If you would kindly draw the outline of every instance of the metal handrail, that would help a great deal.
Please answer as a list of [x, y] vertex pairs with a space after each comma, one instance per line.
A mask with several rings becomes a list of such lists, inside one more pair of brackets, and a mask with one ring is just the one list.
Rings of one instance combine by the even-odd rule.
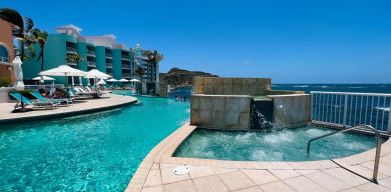
[[307, 144], [307, 155], [310, 151], [310, 147], [312, 142], [316, 140], [324, 138], [330, 136], [334, 135], [334, 134], [346, 132], [355, 129], [365, 127], [365, 128], [373, 130], [375, 132], [377, 139], [376, 152], [375, 157], [374, 168], [373, 177], [373, 181], [377, 183], [378, 170], [379, 166], [380, 157], [381, 145], [381, 137], [380, 132], [373, 127], [369, 125], [359, 125], [357, 126], [356, 126], [348, 128], [327, 134], [317, 137], [310, 139]]

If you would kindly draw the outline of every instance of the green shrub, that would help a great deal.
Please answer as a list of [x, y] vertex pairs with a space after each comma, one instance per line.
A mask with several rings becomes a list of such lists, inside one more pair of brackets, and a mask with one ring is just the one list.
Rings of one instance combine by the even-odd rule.
[[4, 77], [0, 77], [0, 87], [5, 87], [10, 86], [11, 83], [9, 78]]

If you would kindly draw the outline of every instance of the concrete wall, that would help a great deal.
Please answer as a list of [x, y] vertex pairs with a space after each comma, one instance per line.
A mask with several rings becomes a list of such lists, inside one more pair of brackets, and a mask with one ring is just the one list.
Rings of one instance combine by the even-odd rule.
[[232, 78], [210, 77], [195, 77], [193, 83], [194, 87], [193, 87], [195, 95], [196, 94], [222, 95], [266, 95], [267, 91], [271, 90], [271, 78]]
[[191, 117], [190, 122], [192, 125], [196, 125], [202, 128], [226, 129], [231, 130], [249, 130], [250, 110], [250, 105], [252, 100], [251, 96], [218, 95], [206, 95], [194, 94], [191, 98]]
[[14, 88], [6, 87], [2, 88], [0, 88], [0, 103], [7, 103], [9, 102], [9, 98], [8, 93], [11, 91], [15, 90]]
[[288, 127], [294, 127], [304, 125], [309, 123], [311, 119], [310, 106], [311, 100], [311, 96], [308, 94], [295, 94], [293, 95], [269, 95], [269, 97], [273, 99], [274, 103], [274, 112], [273, 123], [275, 128]]

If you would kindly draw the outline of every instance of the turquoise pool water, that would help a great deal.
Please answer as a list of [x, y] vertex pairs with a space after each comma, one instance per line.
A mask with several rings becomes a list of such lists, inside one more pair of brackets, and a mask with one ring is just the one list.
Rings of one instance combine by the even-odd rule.
[[[189, 116], [189, 103], [177, 102], [173, 100], [161, 98], [138, 97], [144, 104], [135, 106], [129, 106], [121, 109], [62, 119], [29, 123], [21, 125], [1, 126], [0, 133], [0, 191], [123, 191], [142, 160], [154, 146], [188, 120]], [[124, 95], [129, 92], [119, 92]]]
[[316, 126], [307, 126], [290, 129], [286, 129], [270, 132], [252, 132], [207, 130], [203, 129], [195, 130], [183, 144], [176, 151], [175, 156], [180, 157], [187, 157], [213, 159], [234, 160], [265, 161], [298, 161], [319, 160], [343, 157], [366, 151], [375, 147], [376, 141], [375, 137], [365, 135], [356, 133], [341, 133], [322, 140], [314, 141], [311, 146], [311, 153], [307, 156], [306, 149], [306, 145], [309, 139], [335, 131], [331, 129], [315, 127]]

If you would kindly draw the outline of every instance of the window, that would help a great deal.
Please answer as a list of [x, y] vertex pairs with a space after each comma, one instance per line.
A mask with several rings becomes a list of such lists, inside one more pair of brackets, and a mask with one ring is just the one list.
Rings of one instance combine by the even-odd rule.
[[9, 61], [9, 54], [7, 48], [3, 45], [0, 44], [0, 62], [8, 63]]

